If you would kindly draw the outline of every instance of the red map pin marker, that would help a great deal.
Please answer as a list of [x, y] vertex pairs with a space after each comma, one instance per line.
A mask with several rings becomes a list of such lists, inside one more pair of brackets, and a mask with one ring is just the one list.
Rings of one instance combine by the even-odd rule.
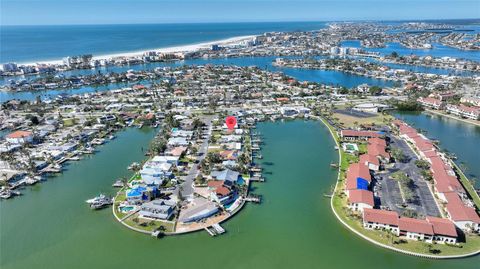
[[226, 124], [229, 130], [230, 128], [230, 130], [234, 129], [235, 126], [237, 122], [236, 118], [233, 116], [228, 116], [226, 119]]

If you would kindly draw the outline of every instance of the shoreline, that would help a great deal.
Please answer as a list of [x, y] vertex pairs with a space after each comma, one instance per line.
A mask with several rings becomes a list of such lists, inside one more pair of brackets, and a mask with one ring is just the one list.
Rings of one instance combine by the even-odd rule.
[[419, 253], [413, 252], [406, 250], [401, 249], [386, 245], [375, 240], [365, 235], [358, 231], [354, 228], [347, 224], [340, 216], [335, 209], [334, 203], [334, 199], [339, 185], [341, 174], [341, 167], [342, 157], [340, 144], [332, 130], [330, 125], [323, 117], [319, 117], [320, 120], [329, 131], [333, 140], [338, 148], [338, 164], [337, 179], [335, 183], [335, 187], [333, 191], [332, 196], [330, 199], [330, 206], [332, 211], [339, 222], [341, 223], [349, 230], [360, 237], [380, 247], [404, 254], [423, 258], [434, 259], [456, 259], [472, 257], [480, 254], [480, 250], [469, 253], [457, 255], [452, 255], [438, 256]]
[[444, 113], [436, 111], [429, 109], [425, 109], [423, 112], [430, 114], [441, 116], [452, 119], [456, 120], [469, 124], [480, 127], [480, 122], [473, 122], [473, 120], [469, 120], [465, 119], [459, 117]]
[[[98, 60], [114, 58], [121, 57], [135, 57], [142, 56], [144, 53], [153, 51], [163, 53], [170, 53], [191, 52], [196, 51], [201, 49], [205, 49], [215, 44], [219, 45], [228, 46], [237, 45], [242, 42], [251, 40], [258, 35], [245, 35], [243, 36], [238, 36], [217, 40], [203, 42], [190, 44], [172, 46], [140, 50], [136, 51], [117, 52], [108, 54], [103, 54], [96, 56], [91, 57], [94, 60]], [[53, 60], [41, 60], [37, 61], [25, 62], [17, 63], [20, 65], [32, 65], [43, 64], [52, 65], [63, 64], [63, 59], [57, 60], [51, 59]], [[69, 55], [63, 57], [74, 56], [76, 55]]]

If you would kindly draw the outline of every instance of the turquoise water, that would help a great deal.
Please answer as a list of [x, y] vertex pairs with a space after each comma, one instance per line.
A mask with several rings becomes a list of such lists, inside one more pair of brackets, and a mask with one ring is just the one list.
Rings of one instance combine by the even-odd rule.
[[28, 268], [48, 269], [65, 268], [141, 268], [158, 267], [174, 269], [179, 268], [260, 268], [264, 269], [313, 268], [425, 269], [473, 269], [480, 263], [480, 256], [466, 259], [438, 261], [412, 257], [379, 248], [352, 234], [339, 223], [331, 212], [329, 200], [323, 197], [323, 193], [329, 192], [336, 179], [336, 171], [330, 168], [330, 163], [338, 160], [334, 144], [327, 129], [319, 122], [292, 121], [284, 123], [260, 123], [257, 130], [263, 135], [265, 144], [261, 152], [266, 163], [262, 163], [267, 181], [252, 185], [252, 193], [263, 195], [263, 203], [259, 205], [248, 204], [239, 214], [222, 225], [226, 230], [226, 234], [213, 238], [203, 231], [191, 234], [164, 238], [159, 240], [129, 230], [115, 221], [110, 210], [92, 211], [84, 201], [100, 192], [112, 193], [111, 183], [117, 178], [128, 174], [126, 167], [131, 162], [145, 158], [139, 148], [146, 147], [154, 132], [132, 128], [118, 135], [117, 139], [105, 145], [99, 153], [86, 160], [72, 164], [65, 173], [46, 182], [27, 189], [23, 197], [0, 202], [0, 248], [0, 268], [5, 269]]

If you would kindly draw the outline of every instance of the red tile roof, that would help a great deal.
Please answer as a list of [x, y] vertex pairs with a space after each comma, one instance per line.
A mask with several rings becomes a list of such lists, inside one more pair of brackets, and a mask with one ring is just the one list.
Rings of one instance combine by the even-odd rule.
[[363, 220], [367, 222], [386, 224], [396, 226], [400, 225], [399, 224], [399, 217], [397, 212], [375, 209], [370, 209], [366, 208], [363, 212]]
[[465, 205], [461, 200], [457, 193], [445, 193], [446, 198], [447, 202], [446, 208], [450, 216], [453, 221], [469, 221], [480, 224], [480, 218], [477, 213], [474, 209]]
[[374, 137], [378, 137], [382, 136], [378, 133], [373, 131], [365, 131], [347, 130], [341, 130], [341, 136], [344, 137], [346, 136], [351, 137], [370, 137], [370, 138]]
[[360, 156], [360, 163], [363, 164], [370, 163], [379, 166], [380, 164], [380, 163], [377, 157], [373, 155], [369, 154], [364, 154]]
[[349, 193], [349, 195], [348, 199], [350, 203], [363, 203], [369, 205], [373, 207], [374, 205], [374, 199], [372, 191], [364, 190], [358, 189], [360, 190], [351, 190]]
[[216, 188], [222, 186], [223, 186], [224, 181], [222, 180], [211, 180], [207, 182], [207, 186], [212, 188]]
[[386, 141], [383, 139], [376, 137], [372, 138], [369, 138], [368, 140], [368, 144], [380, 145], [381, 146], [385, 148], [386, 146]]
[[386, 152], [384, 147], [377, 144], [370, 144], [368, 145], [367, 146], [367, 151], [369, 155], [379, 156], [389, 159], [390, 157], [389, 153]]
[[219, 186], [221, 187], [217, 187], [215, 191], [217, 195], [225, 196], [230, 194], [231, 190], [228, 188], [224, 186]]
[[434, 234], [432, 224], [425, 220], [416, 219], [412, 218], [402, 217], [399, 220], [399, 227], [401, 231], [404, 231], [417, 233], [422, 234], [432, 235]]
[[435, 235], [441, 235], [445, 236], [454, 237], [456, 238], [458, 236], [455, 225], [454, 226], [453, 222], [447, 219], [428, 216], [427, 215], [426, 219], [433, 227], [433, 231]]
[[370, 182], [371, 181], [371, 177], [370, 172], [368, 168], [365, 164], [355, 163], [354, 163], [350, 165], [347, 171], [347, 174], [350, 175], [350, 174], [354, 176], [355, 178], [360, 177]]
[[418, 136], [417, 130], [405, 124], [399, 127], [400, 134], [417, 134]]
[[426, 150], [428, 151], [423, 151], [424, 156], [427, 158], [429, 158], [438, 156], [436, 151], [434, 150]]
[[8, 135], [7, 134], [7, 138], [23, 138], [28, 137], [32, 135], [32, 132], [26, 131], [17, 131], [13, 132]]

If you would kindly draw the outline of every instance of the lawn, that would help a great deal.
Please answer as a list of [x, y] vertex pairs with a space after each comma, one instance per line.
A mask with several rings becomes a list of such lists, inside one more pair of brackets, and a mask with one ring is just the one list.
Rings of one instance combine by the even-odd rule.
[[[149, 232], [153, 231], [161, 226], [165, 227], [165, 232], [173, 232], [175, 224], [171, 222], [168, 222], [156, 220], [148, 220], [140, 218], [138, 218], [138, 214], [134, 214], [134, 215], [124, 220], [124, 223], [131, 227], [135, 228]], [[136, 217], [138, 220], [138, 222], [133, 221]]]
[[474, 188], [471, 183], [464, 174], [454, 162], [453, 161], [455, 170], [459, 176], [460, 181], [465, 189], [473, 200], [478, 210], [479, 208], [480, 210], [480, 198], [478, 194], [476, 192]]
[[343, 124], [345, 128], [354, 128], [359, 126], [360, 125], [369, 125], [373, 124], [378, 125], [385, 125], [385, 123], [389, 120], [393, 118], [391, 115], [378, 113], [376, 116], [363, 118], [364, 117], [357, 117], [343, 114], [339, 113], [334, 113], [332, 117], [338, 119], [339, 122]]

